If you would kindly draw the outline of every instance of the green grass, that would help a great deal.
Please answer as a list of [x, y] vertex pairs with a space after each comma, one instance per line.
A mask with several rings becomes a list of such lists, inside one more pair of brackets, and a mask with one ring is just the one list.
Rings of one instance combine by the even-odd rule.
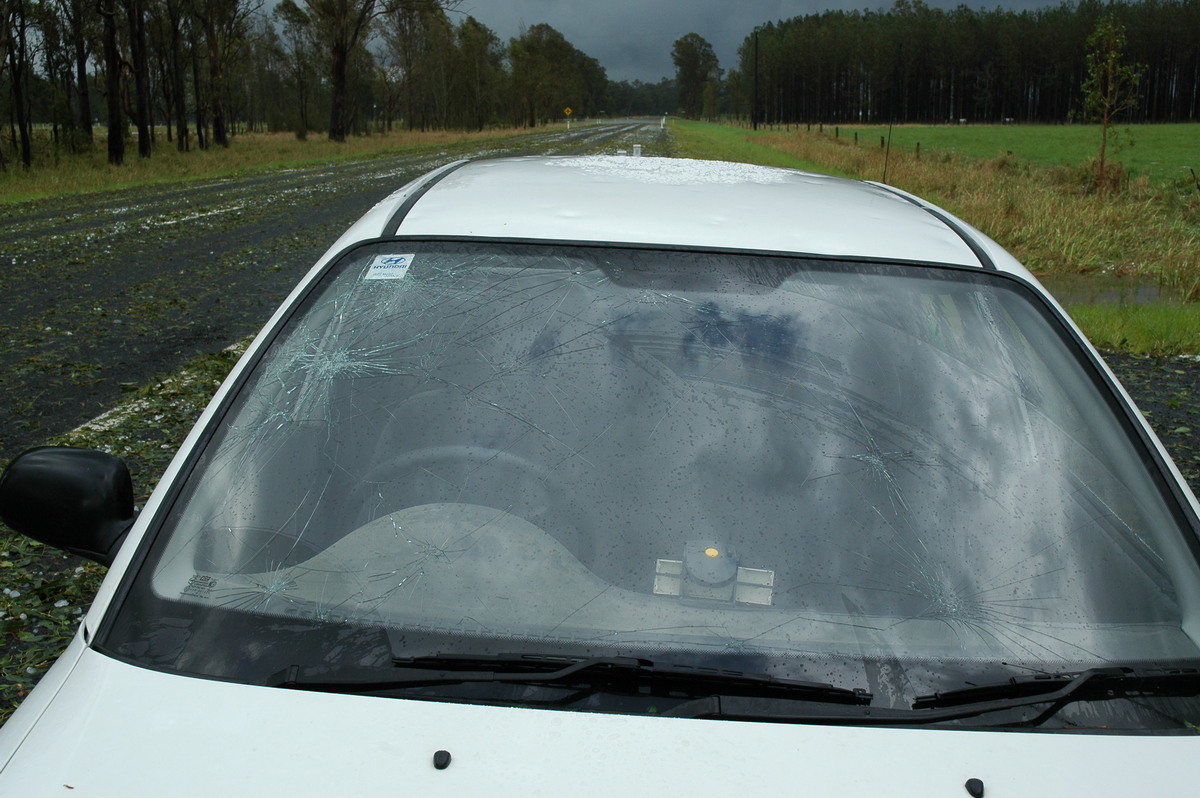
[[[858, 146], [881, 149], [890, 134], [892, 154], [915, 154], [919, 145], [923, 152], [950, 153], [976, 159], [1012, 157], [1031, 164], [1056, 167], [1073, 167], [1097, 157], [1102, 133], [1097, 125], [1073, 124], [1069, 125], [908, 125], [846, 125], [763, 127], [758, 131], [747, 131], [754, 137], [781, 131], [801, 131], [819, 133], [847, 144], [854, 144], [856, 133]], [[1200, 178], [1200, 123], [1113, 126], [1110, 130], [1108, 158], [1122, 164], [1132, 178], [1143, 176], [1155, 183], [1180, 183], [1194, 187], [1192, 169]]]
[[673, 119], [671, 130], [675, 138], [675, 153], [678, 157], [748, 163], [770, 166], [810, 170], [819, 169], [827, 173], [842, 176], [853, 176], [830, 168], [821, 169], [818, 164], [808, 161], [794, 154], [771, 147], [763, 142], [764, 131], [756, 132], [733, 126], [697, 123]]
[[1069, 304], [1064, 307], [1096, 347], [1106, 350], [1157, 355], [1200, 354], [1200, 307], [1193, 303], [1185, 305], [1156, 302], [1145, 304]]
[[[1098, 155], [1101, 133], [1097, 125], [903, 125], [893, 126], [823, 125], [761, 126], [757, 132], [744, 127], [682, 122], [685, 156], [721, 160], [743, 160], [761, 146], [754, 144], [780, 132], [819, 134], [845, 145], [856, 145], [882, 152], [881, 143], [891, 136], [892, 155], [915, 155], [918, 145], [924, 153], [952, 154], [974, 159], [1014, 158], [1026, 163], [1048, 167], [1075, 168]], [[1196, 189], [1191, 170], [1200, 176], [1200, 123], [1116, 126], [1110, 131], [1109, 158], [1122, 164], [1132, 179], [1142, 175], [1154, 183], [1176, 183]], [[783, 158], [769, 165], [802, 168], [801, 158], [792, 163]], [[881, 174], [868, 177], [878, 180]]]
[[[1101, 133], [1099, 125], [903, 125], [893, 127], [891, 132], [893, 152], [915, 153], [918, 143], [922, 149], [956, 153], [972, 158], [987, 159], [1010, 155], [1023, 161], [1044, 166], [1074, 166], [1098, 155]], [[1120, 162], [1132, 176], [1144, 175], [1153, 182], [1191, 181], [1190, 168], [1200, 175], [1200, 123], [1126, 126], [1116, 126], [1110, 129], [1109, 158]], [[888, 126], [840, 126], [840, 137], [852, 141], [856, 131], [861, 145], [879, 146], [880, 138], [888, 135]], [[825, 132], [831, 136], [835, 129], [826, 125]]]

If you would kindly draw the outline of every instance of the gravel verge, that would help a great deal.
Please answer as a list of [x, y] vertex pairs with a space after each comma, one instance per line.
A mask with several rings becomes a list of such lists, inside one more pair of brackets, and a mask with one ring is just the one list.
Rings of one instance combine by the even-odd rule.
[[1130, 394], [1169, 452], [1194, 492], [1200, 495], [1200, 357], [1151, 357], [1106, 351], [1104, 358]]

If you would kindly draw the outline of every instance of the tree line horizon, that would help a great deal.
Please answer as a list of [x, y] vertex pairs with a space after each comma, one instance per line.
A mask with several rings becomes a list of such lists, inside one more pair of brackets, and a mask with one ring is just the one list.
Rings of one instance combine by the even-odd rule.
[[[127, 144], [143, 158], [165, 145], [183, 151], [229, 145], [230, 136], [243, 131], [291, 131], [302, 138], [322, 128], [332, 140], [399, 128], [419, 130], [536, 126], [563, 119], [569, 107], [574, 118], [675, 113], [691, 118], [734, 118], [755, 123], [815, 123], [1069, 122], [1087, 118], [1088, 40], [1103, 16], [1119, 19], [1126, 33], [1122, 58], [1139, 66], [1135, 101], [1122, 115], [1135, 122], [1197, 121], [1200, 114], [1200, 0], [1081, 0], [1030, 11], [935, 9], [918, 0], [899, 0], [883, 11], [829, 11], [758, 24], [743, 39], [735, 65], [723, 69], [707, 41], [691, 32], [671, 46], [676, 73], [655, 83], [609, 80], [604, 67], [547, 24], [534, 24], [506, 42], [477, 20], [456, 10], [459, 0], [283, 0], [268, 12], [260, 0], [0, 0], [0, 107], [8, 124], [0, 139], [0, 170], [13, 161], [32, 166], [35, 147], [61, 152], [87, 152], [102, 138], [114, 165], [124, 162]], [[32, 135], [36, 125], [50, 129], [48, 138]]]
[[1090, 39], [1107, 18], [1123, 29], [1123, 62], [1136, 67], [1135, 100], [1122, 115], [1129, 122], [1187, 122], [1200, 120], [1200, 0], [1082, 0], [1028, 11], [974, 10], [963, 6], [947, 11], [931, 8], [919, 0], [897, 0], [888, 11], [831, 11], [758, 26], [741, 44], [738, 66], [724, 80], [728, 106], [751, 118], [770, 123], [901, 123], [986, 122], [1057, 123], [1089, 120], [1087, 84], [1093, 45]]

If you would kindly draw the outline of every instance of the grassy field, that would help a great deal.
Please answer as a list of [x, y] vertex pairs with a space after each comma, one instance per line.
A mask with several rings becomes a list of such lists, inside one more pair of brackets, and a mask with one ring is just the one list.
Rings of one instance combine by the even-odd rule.
[[[1065, 302], [1093, 340], [1117, 350], [1159, 354], [1200, 354], [1200, 189], [1184, 180], [1142, 176], [1105, 190], [1096, 190], [1084, 161], [1073, 160], [1087, 152], [1081, 139], [1070, 145], [1065, 140], [1057, 162], [1031, 161], [1005, 152], [990, 156], [965, 154], [992, 151], [1002, 141], [1020, 149], [1024, 143], [1048, 159], [1057, 136], [1089, 130], [1085, 127], [955, 126], [904, 129], [913, 142], [936, 130], [941, 148], [923, 144], [920, 155], [895, 137], [890, 154], [879, 146], [878, 128], [866, 128], [855, 145], [852, 128], [747, 129], [734, 126], [677, 121], [674, 128], [679, 155], [797, 167], [861, 179], [884, 181], [937, 203], [997, 240], [1051, 287], [1068, 277], [1077, 287], [1080, 280], [1118, 281], [1132, 288], [1153, 285], [1158, 298], [1150, 302]], [[1188, 136], [1200, 139], [1200, 124], [1137, 128], [1144, 141], [1163, 141], [1162, 153], [1144, 144], [1144, 158], [1165, 162]]]
[[1200, 309], [1194, 304], [1154, 303], [1114, 305], [1066, 303], [1065, 308], [1095, 346], [1104, 350], [1122, 352], [1149, 353], [1196, 354], [1200, 344]]
[[[918, 145], [926, 152], [933, 150], [981, 159], [1011, 156], [1028, 163], [1050, 167], [1074, 167], [1097, 155], [1101, 134], [1097, 125], [899, 125], [890, 129], [892, 153], [915, 153]], [[1121, 163], [1131, 177], [1145, 176], [1153, 182], [1194, 183], [1192, 170], [1200, 176], [1200, 124], [1158, 124], [1117, 127], [1110, 129], [1109, 157]], [[860, 146], [878, 147], [890, 135], [888, 126], [825, 126], [824, 133], [853, 143], [856, 134]]]

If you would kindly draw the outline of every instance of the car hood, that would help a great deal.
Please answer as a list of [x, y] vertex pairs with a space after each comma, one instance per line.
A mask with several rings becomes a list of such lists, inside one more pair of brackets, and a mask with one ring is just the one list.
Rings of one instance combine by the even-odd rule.
[[[124, 664], [79, 646], [47, 678], [59, 688], [48, 702], [24, 706], [0, 733], [0, 794], [25, 796], [237, 796], [247, 795], [313, 796], [382, 794], [528, 796], [576, 793], [619, 795], [649, 794], [728, 795], [744, 790], [849, 796], [964, 796], [968, 779], [981, 779], [989, 794], [1033, 796], [1151, 794], [1182, 794], [1200, 775], [1200, 737], [970, 732], [923, 729], [851, 728], [626, 716], [308, 693], [167, 675]], [[438, 770], [433, 763], [437, 751], [450, 752], [450, 766]]]

